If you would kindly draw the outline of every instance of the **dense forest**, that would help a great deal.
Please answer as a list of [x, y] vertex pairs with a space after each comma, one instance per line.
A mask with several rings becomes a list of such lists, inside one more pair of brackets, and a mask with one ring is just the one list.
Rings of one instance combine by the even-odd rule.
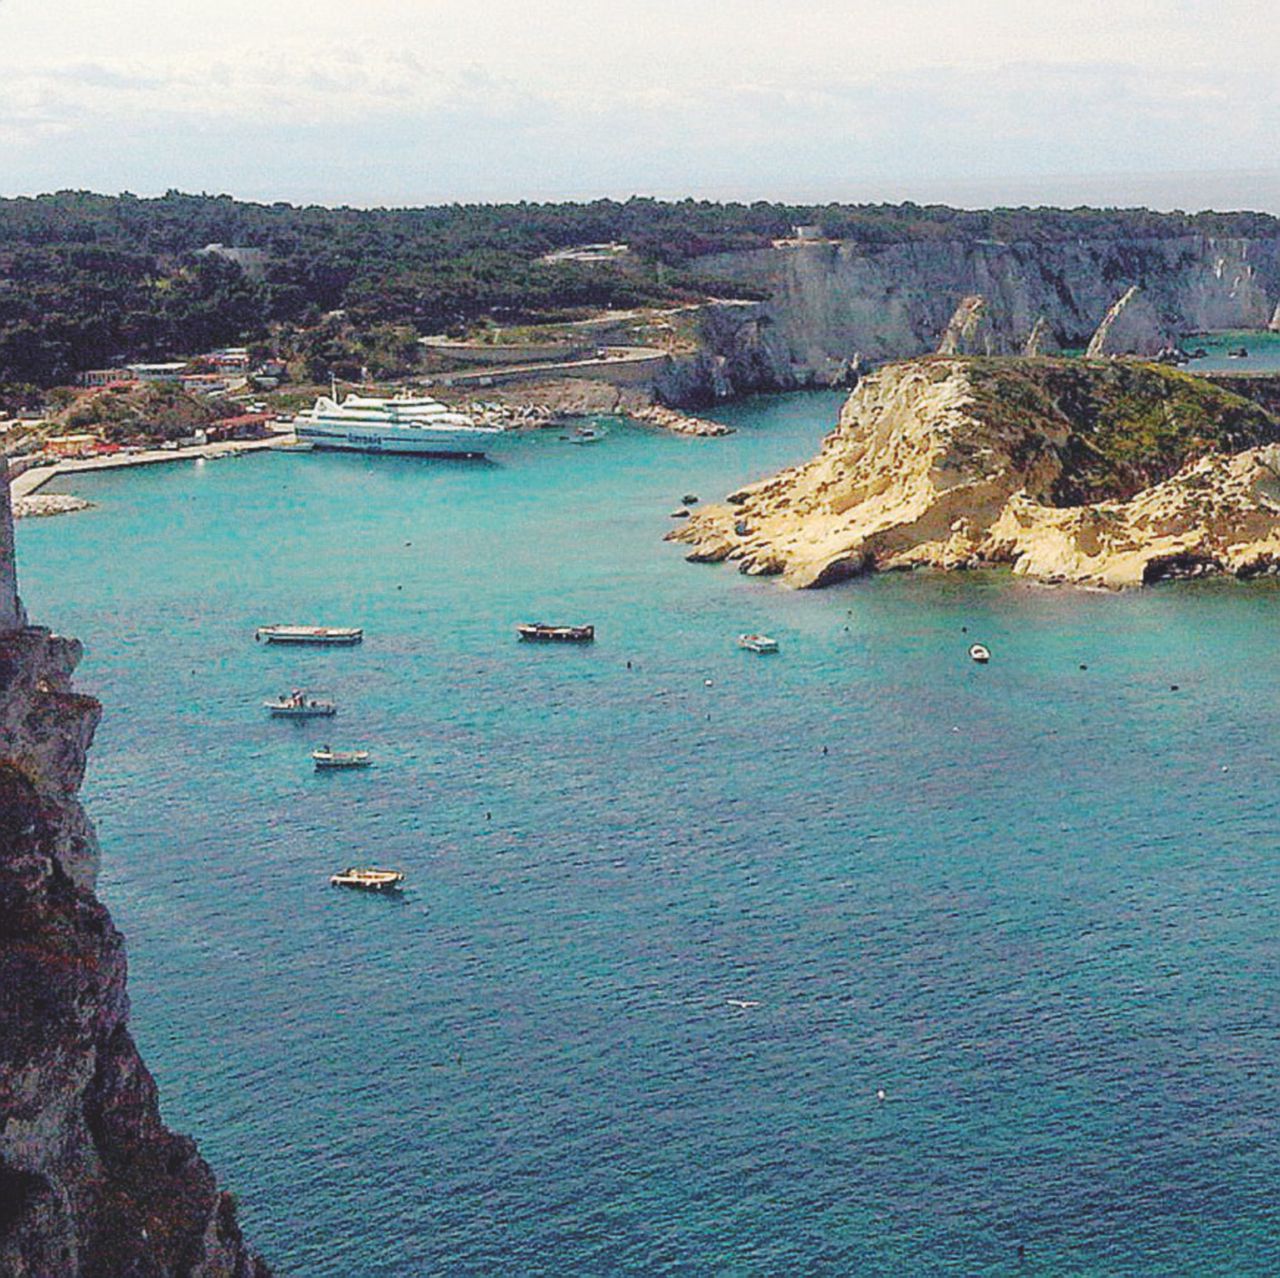
[[[63, 191], [49, 196], [0, 200], [0, 383], [56, 384], [121, 355], [153, 358], [264, 338], [276, 326], [310, 329], [328, 312], [342, 309], [356, 326], [409, 325], [421, 332], [458, 329], [483, 318], [520, 321], [610, 307], [690, 299], [706, 291], [697, 274], [697, 259], [709, 253], [766, 245], [798, 224], [817, 224], [824, 234], [872, 246], [909, 240], [1042, 242], [1071, 238], [1158, 238], [1187, 233], [1256, 236], [1280, 235], [1280, 221], [1262, 214], [1158, 214], [1143, 210], [1002, 209], [972, 213], [939, 206], [803, 206], [636, 199], [575, 204], [515, 204], [367, 210], [259, 204], [174, 192], [155, 199]], [[609, 264], [543, 263], [538, 259], [557, 248], [596, 241], [625, 241], [633, 252]], [[197, 250], [210, 243], [261, 248], [267, 256], [264, 271], [252, 278], [233, 263]]]

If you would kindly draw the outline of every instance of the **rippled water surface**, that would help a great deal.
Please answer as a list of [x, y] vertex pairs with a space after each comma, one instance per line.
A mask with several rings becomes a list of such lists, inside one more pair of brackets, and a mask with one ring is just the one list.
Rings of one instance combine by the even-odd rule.
[[[130, 942], [135, 1029], [176, 1127], [192, 1132], [240, 1200], [246, 1229], [284, 1274], [1273, 1274], [1280, 1270], [1277, 878], [1280, 645], [1273, 585], [1184, 584], [1118, 597], [1032, 588], [997, 575], [892, 577], [809, 594], [684, 560], [660, 539], [682, 492], [711, 497], [812, 453], [840, 401], [818, 395], [756, 401], [725, 412], [742, 429], [727, 440], [680, 440], [617, 426], [602, 444], [572, 449], [552, 434], [512, 441], [496, 465], [281, 455], [76, 479], [96, 510], [20, 527], [24, 590], [32, 615], [88, 641], [81, 681], [107, 704], [86, 789], [104, 843], [103, 893]], [[354, 651], [290, 651], [254, 645], [253, 626], [276, 620], [364, 624], [367, 641]], [[413, 886], [402, 903], [330, 890], [328, 873], [364, 859], [401, 866]], [[297, 683], [332, 692], [342, 709], [332, 725], [267, 722], [260, 701]], [[515, 643], [518, 619], [595, 621], [595, 647], [542, 649]], [[368, 774], [314, 775], [308, 751], [324, 740], [377, 752]], [[738, 652], [733, 637], [758, 627], [782, 641], [777, 657]], [[975, 637], [995, 651], [985, 669], [964, 655]]]

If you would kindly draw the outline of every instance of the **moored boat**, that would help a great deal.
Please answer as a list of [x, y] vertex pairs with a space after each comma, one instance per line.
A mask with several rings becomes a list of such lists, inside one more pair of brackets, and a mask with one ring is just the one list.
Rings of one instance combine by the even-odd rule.
[[376, 453], [415, 454], [423, 456], [481, 458], [502, 431], [499, 427], [480, 423], [469, 415], [451, 409], [431, 397], [405, 394], [389, 398], [348, 394], [340, 403], [334, 396], [321, 396], [310, 409], [295, 417], [294, 428], [297, 439], [316, 448]]
[[587, 426], [576, 429], [568, 438], [569, 443], [581, 445], [599, 442], [606, 436], [607, 432], [597, 427]]
[[331, 717], [337, 713], [336, 703], [328, 699], [313, 697], [299, 689], [294, 689], [288, 696], [281, 695], [272, 701], [265, 701], [263, 705], [272, 717], [302, 719], [320, 717]]
[[758, 633], [739, 634], [738, 645], [742, 649], [761, 654], [775, 653], [779, 651], [779, 645], [776, 640], [766, 635]]
[[363, 638], [363, 628], [272, 624], [258, 627], [255, 632], [255, 640], [269, 643], [331, 645], [351, 645], [361, 643]]
[[402, 872], [371, 867], [349, 867], [330, 876], [330, 885], [376, 892], [391, 892], [401, 890], [405, 877]]
[[312, 757], [317, 770], [367, 768], [371, 763], [371, 756], [368, 750], [333, 750], [330, 746], [326, 745], [312, 752]]
[[553, 625], [545, 623], [523, 623], [516, 626], [519, 639], [523, 641], [544, 642], [565, 642], [586, 643], [594, 641], [594, 625]]
[[974, 643], [968, 650], [970, 658], [975, 662], [981, 664], [985, 664], [989, 662], [991, 655], [990, 651], [985, 645], [978, 643]]

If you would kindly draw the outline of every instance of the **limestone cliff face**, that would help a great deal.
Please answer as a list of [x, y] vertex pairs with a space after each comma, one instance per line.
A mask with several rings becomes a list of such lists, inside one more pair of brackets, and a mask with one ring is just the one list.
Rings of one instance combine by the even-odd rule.
[[1260, 407], [1195, 377], [1159, 366], [1050, 360], [934, 358], [892, 364], [864, 380], [849, 398], [836, 428], [813, 461], [731, 495], [727, 505], [706, 507], [671, 537], [691, 544], [691, 561], [736, 561], [744, 573], [781, 574], [794, 587], [819, 586], [866, 571], [927, 566], [954, 568], [999, 564], [1047, 580], [1122, 587], [1188, 571], [1270, 572], [1280, 550], [1280, 491], [1272, 468], [1280, 461], [1280, 426]]
[[[124, 942], [93, 890], [97, 861], [95, 836], [76, 795], [101, 707], [71, 685], [80, 645], [41, 628], [25, 626], [0, 633], [0, 1275], [27, 1278], [265, 1278], [269, 1270], [244, 1244], [232, 1205], [190, 1139], [170, 1132], [160, 1119], [156, 1087], [129, 1034]], [[12, 558], [5, 570], [12, 585]]]
[[1234, 328], [1265, 328], [1280, 304], [1280, 240], [1184, 236], [1145, 239], [1014, 243], [959, 241], [917, 241], [874, 246], [826, 241], [698, 258], [698, 274], [720, 281], [727, 295], [737, 289], [767, 290], [768, 301], [716, 318], [704, 329], [702, 362], [684, 365], [663, 395], [671, 400], [840, 382], [854, 365], [876, 364], [936, 350], [962, 297], [984, 298], [980, 347], [970, 353], [1020, 353], [1041, 320], [1040, 350], [1085, 346], [1112, 305], [1132, 286], [1140, 288], [1139, 301], [1125, 321], [1133, 339], [1124, 349], [1148, 354], [1190, 332]]

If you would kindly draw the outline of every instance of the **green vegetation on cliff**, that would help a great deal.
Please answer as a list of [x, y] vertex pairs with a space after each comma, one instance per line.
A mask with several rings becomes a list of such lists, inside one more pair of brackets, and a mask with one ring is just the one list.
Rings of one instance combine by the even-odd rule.
[[1229, 453], [1280, 440], [1280, 424], [1256, 403], [1202, 378], [1164, 365], [1122, 361], [1087, 362], [1056, 359], [974, 359], [967, 361], [975, 403], [975, 415], [996, 426], [1031, 431], [1040, 448], [1065, 434], [1065, 443], [1058, 446], [1063, 468], [1050, 493], [1034, 495], [1050, 504], [1064, 506], [1128, 497], [1169, 477], [1189, 461], [1209, 453]]

